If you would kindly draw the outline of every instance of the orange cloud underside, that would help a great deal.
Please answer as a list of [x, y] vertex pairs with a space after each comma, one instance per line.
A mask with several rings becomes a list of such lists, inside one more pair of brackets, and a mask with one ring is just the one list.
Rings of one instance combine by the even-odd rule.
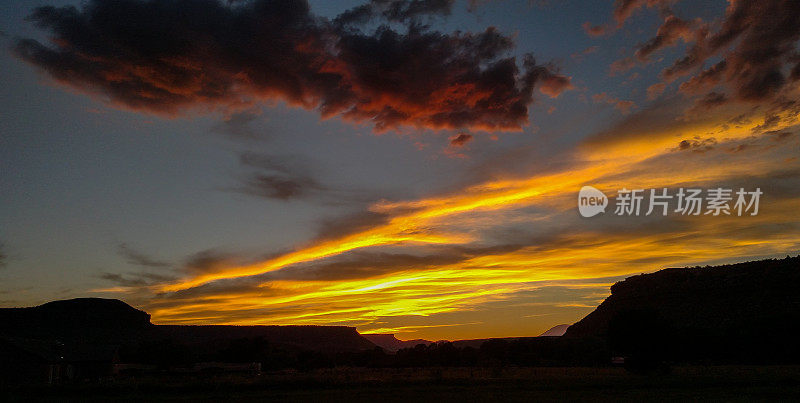
[[[388, 328], [381, 325], [386, 318], [405, 316], [433, 317], [456, 312], [467, 312], [485, 304], [512, 298], [519, 293], [536, 289], [544, 283], [605, 278], [653, 270], [666, 266], [693, 264], [699, 262], [786, 253], [800, 249], [799, 231], [769, 234], [753, 229], [780, 223], [797, 227], [798, 222], [787, 222], [798, 202], [794, 199], [765, 200], [760, 215], [752, 217], [678, 217], [673, 220], [681, 225], [677, 230], [660, 232], [648, 228], [614, 233], [598, 228], [566, 232], [543, 244], [536, 243], [502, 252], [488, 252], [434, 267], [401, 267], [390, 273], [367, 278], [318, 281], [274, 280], [243, 292], [210, 292], [199, 297], [181, 298], [179, 291], [215, 282], [253, 276], [326, 259], [358, 250], [471, 245], [482, 242], [480, 231], [513, 220], [530, 223], [531, 228], [552, 225], [552, 217], [573, 209], [578, 188], [589, 183], [613, 195], [615, 188], [647, 188], [722, 183], [731, 178], [765, 175], [786, 168], [791, 152], [783, 156], [781, 149], [772, 149], [773, 158], [756, 157], [732, 163], [732, 157], [671, 166], [665, 170], [658, 158], [670, 158], [671, 134], [647, 147], [608, 147], [604, 154], [596, 152], [575, 159], [584, 161], [569, 170], [523, 178], [494, 180], [445, 196], [402, 202], [380, 202], [370, 208], [390, 216], [387, 223], [341, 237], [320, 241], [258, 264], [226, 268], [157, 287], [156, 291], [163, 294], [152, 302], [150, 309], [157, 323], [316, 324], [355, 324], [362, 332]], [[395, 326], [398, 330], [418, 338], [447, 323], [432, 326]], [[553, 318], [532, 316], [525, 327], [530, 333], [547, 328]], [[747, 138], [750, 128], [738, 128], [725, 133], [726, 142]], [[589, 305], [552, 302], [551, 307], [568, 305], [585, 314]], [[520, 213], [521, 208], [540, 207], [544, 213]], [[460, 329], [455, 324], [448, 331], [457, 336]]]

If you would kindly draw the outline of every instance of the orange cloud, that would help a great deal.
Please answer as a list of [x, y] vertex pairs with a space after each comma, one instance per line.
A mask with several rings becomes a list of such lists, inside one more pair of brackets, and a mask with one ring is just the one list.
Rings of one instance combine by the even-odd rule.
[[[493, 131], [518, 131], [528, 124], [528, 111], [536, 87], [551, 98], [570, 88], [570, 79], [536, 63], [529, 54], [519, 62], [508, 53], [515, 47], [512, 39], [491, 27], [479, 33], [457, 32], [450, 34], [432, 31], [416, 21], [424, 14], [448, 14], [453, 2], [438, 2], [424, 5], [409, 1], [375, 2], [347, 11], [330, 22], [312, 14], [305, 0], [260, 0], [225, 4], [215, 1], [177, 2], [156, 0], [152, 2], [91, 0], [79, 10], [73, 7], [38, 7], [29, 18], [52, 35], [52, 47], [31, 39], [18, 40], [14, 52], [22, 59], [40, 68], [60, 83], [85, 92], [103, 95], [119, 106], [150, 113], [172, 116], [191, 110], [209, 111], [220, 109], [230, 112], [247, 108], [260, 101], [281, 100], [298, 107], [318, 110], [323, 118], [339, 116], [348, 121], [371, 124], [378, 131], [403, 128], [466, 129]], [[363, 25], [375, 17], [406, 26], [403, 33], [384, 25], [367, 34]]]

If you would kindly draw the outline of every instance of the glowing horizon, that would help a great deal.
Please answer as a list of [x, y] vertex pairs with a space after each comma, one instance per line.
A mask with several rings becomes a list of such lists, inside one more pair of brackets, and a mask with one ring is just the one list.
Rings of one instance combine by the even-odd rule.
[[[50, 8], [4, 7], [2, 41], [10, 51], [1, 55], [3, 105], [2, 192], [5, 208], [0, 219], [0, 306], [20, 306], [86, 294], [121, 299], [148, 312], [157, 324], [322, 324], [354, 326], [362, 333], [396, 333], [399, 338], [452, 339], [538, 335], [555, 325], [575, 323], [608, 295], [610, 285], [628, 276], [669, 267], [734, 262], [800, 253], [800, 106], [800, 73], [795, 52], [799, 35], [784, 2], [614, 2], [585, 6], [459, 1], [332, 4], [318, 0], [190, 1], [125, 1], [125, 8], [107, 0], [63, 1]], [[763, 191], [758, 215], [615, 215], [613, 205], [593, 218], [579, 216], [576, 201], [582, 186], [593, 186], [614, 201], [619, 189], [731, 188]], [[120, 27], [143, 26], [136, 36]]]

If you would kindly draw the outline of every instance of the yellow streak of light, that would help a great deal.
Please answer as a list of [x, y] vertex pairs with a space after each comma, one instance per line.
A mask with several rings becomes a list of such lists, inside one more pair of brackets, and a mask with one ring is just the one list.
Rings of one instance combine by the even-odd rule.
[[[329, 281], [271, 281], [268, 288], [240, 292], [218, 293], [185, 299], [165, 297], [155, 303], [154, 320], [168, 323], [311, 324], [360, 321], [368, 322], [384, 316], [412, 315], [426, 316], [466, 309], [490, 301], [501, 300], [516, 292], [534, 289], [544, 282], [619, 276], [653, 269], [656, 264], [685, 265], [696, 261], [728, 258], [734, 252], [739, 255], [762, 255], [792, 250], [800, 246], [800, 234], [768, 237], [743, 234], [734, 239], [720, 228], [721, 222], [702, 217], [693, 221], [691, 228], [676, 234], [599, 234], [588, 232], [573, 234], [545, 250], [529, 247], [505, 253], [477, 256], [458, 263], [424, 270], [414, 267], [398, 272], [366, 279]], [[466, 213], [483, 214], [544, 203], [542, 196], [565, 198], [575, 194], [579, 187], [589, 183], [601, 189], [614, 189], [620, 180], [642, 188], [666, 187], [692, 182], [708, 182], [745, 174], [768, 173], [781, 167], [781, 161], [764, 159], [737, 166], [722, 164], [693, 167], [675, 167], [669, 170], [636, 169], [653, 157], [664, 155], [675, 138], [692, 136], [686, 133], [673, 133], [650, 143], [640, 142], [595, 155], [583, 168], [520, 179], [503, 179], [472, 186], [456, 194], [413, 201], [376, 203], [371, 209], [392, 216], [386, 224], [336, 239], [323, 240], [279, 257], [252, 265], [228, 268], [159, 287], [157, 291], [170, 292], [184, 290], [214, 281], [262, 274], [300, 263], [322, 259], [357, 249], [391, 245], [440, 245], [465, 244], [474, 240], [472, 235], [442, 229]], [[779, 222], [797, 201], [774, 202], [777, 213], [747, 218], [749, 224]], [[749, 136], [751, 127], [742, 127], [725, 133], [727, 139], [741, 139]], [[701, 134], [708, 130], [707, 125], [695, 128]], [[619, 175], [614, 180], [603, 179], [613, 174]]]

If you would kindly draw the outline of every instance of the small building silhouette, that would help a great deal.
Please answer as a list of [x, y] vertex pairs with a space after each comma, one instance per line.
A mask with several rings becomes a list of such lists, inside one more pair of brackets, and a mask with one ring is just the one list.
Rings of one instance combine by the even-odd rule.
[[44, 383], [51, 384], [61, 382], [67, 371], [62, 355], [63, 345], [58, 342], [18, 338], [0, 338], [0, 384]]

